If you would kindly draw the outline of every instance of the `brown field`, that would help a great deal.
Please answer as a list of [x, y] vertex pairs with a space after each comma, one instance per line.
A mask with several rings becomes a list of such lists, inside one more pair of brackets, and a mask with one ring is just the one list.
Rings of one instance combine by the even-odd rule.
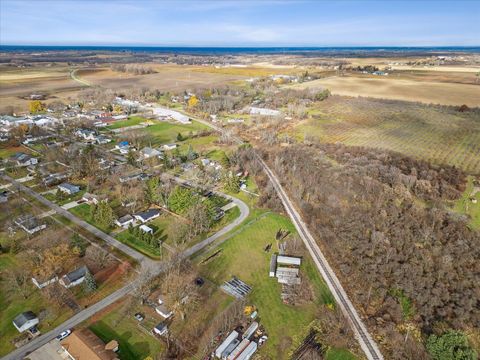
[[292, 86], [295, 88], [303, 89], [308, 88], [317, 89], [328, 88], [333, 94], [347, 96], [357, 96], [409, 101], [447, 105], [452, 105], [456, 106], [465, 104], [471, 107], [480, 107], [480, 85], [451, 83], [430, 81], [422, 81], [402, 79], [396, 79], [389, 76], [375, 77], [369, 77], [348, 76], [342, 77], [335, 76], [328, 78], [320, 79]]
[[118, 89], [132, 87], [143, 87], [154, 88], [160, 90], [181, 91], [198, 87], [220, 86], [230, 82], [247, 78], [243, 75], [216, 73], [200, 71], [201, 67], [168, 65], [153, 65], [149, 64], [148, 66], [153, 66], [158, 73], [142, 75], [136, 75], [112, 71], [111, 69], [105, 68], [93, 71], [91, 70], [80, 70], [76, 72], [77, 76], [91, 84], [113, 89]]
[[472, 174], [480, 174], [480, 112], [457, 112], [456, 109], [398, 101], [332, 96], [326, 100], [317, 104], [314, 109], [310, 111], [309, 119], [298, 124], [295, 129], [296, 135], [302, 137], [307, 134], [327, 143], [343, 143], [347, 145], [372, 147], [396, 151], [416, 158], [426, 160], [438, 164], [454, 165]]

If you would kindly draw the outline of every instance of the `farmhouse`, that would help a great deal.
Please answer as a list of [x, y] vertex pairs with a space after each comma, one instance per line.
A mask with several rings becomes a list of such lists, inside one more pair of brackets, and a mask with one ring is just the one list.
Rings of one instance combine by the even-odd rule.
[[71, 335], [61, 341], [61, 343], [65, 358], [69, 359], [78, 360], [86, 359], [91, 360], [115, 360], [119, 358], [111, 348], [110, 343], [105, 345], [102, 340], [95, 335], [92, 331], [87, 328], [83, 328], [85, 329], [73, 331]]
[[39, 319], [36, 316], [32, 311], [26, 311], [16, 316], [13, 320], [13, 324], [15, 327], [19, 332], [23, 332], [30, 329], [35, 326], [39, 323]]
[[71, 287], [76, 286], [83, 282], [88, 271], [88, 269], [85, 265], [71, 272], [64, 275], [59, 281], [60, 284], [66, 288], [70, 288]]
[[137, 213], [133, 215], [134, 218], [142, 222], [143, 223], [145, 223], [158, 217], [159, 215], [160, 217], [160, 210], [156, 209], [149, 209], [149, 210], [142, 212]]
[[63, 183], [59, 185], [58, 186], [58, 190], [59, 190], [69, 195], [72, 195], [77, 193], [80, 191], [80, 187], [78, 186], [67, 183]]
[[37, 218], [32, 215], [23, 215], [25, 216], [21, 216], [14, 221], [15, 224], [21, 228], [26, 232], [31, 235], [46, 228], [46, 224], [43, 223], [39, 223]]

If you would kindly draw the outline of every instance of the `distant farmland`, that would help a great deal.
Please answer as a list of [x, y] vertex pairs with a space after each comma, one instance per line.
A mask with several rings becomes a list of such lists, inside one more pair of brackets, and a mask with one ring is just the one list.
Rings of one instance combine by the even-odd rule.
[[[295, 85], [292, 87], [301, 89], [308, 88], [316, 89], [319, 88], [328, 88], [333, 94], [347, 96], [360, 96], [387, 99], [391, 99], [422, 102], [427, 104], [460, 105], [465, 104], [471, 107], [480, 107], [480, 85], [476, 84], [466, 84], [436, 81], [428, 81], [416, 79], [396, 78], [392, 76], [378, 76], [374, 77], [366, 75], [364, 76], [357, 76], [333, 77], [316, 80]], [[473, 82], [475, 78], [475, 74], [467, 74]]]
[[480, 174], [480, 111], [459, 112], [452, 108], [424, 105], [406, 102], [333, 96], [317, 105], [310, 112], [309, 119], [302, 122], [296, 126], [295, 131], [301, 137], [307, 135], [315, 137], [324, 142], [334, 143], [339, 142], [348, 145], [373, 147], [396, 151], [413, 157], [430, 161], [434, 163], [454, 165], [472, 174]]

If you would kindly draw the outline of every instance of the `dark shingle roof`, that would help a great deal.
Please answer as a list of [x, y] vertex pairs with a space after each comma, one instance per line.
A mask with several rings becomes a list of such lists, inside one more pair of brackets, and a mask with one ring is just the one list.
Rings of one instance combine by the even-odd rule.
[[26, 311], [16, 316], [13, 321], [16, 326], [20, 328], [26, 323], [31, 320], [35, 319], [38, 317], [31, 311]]

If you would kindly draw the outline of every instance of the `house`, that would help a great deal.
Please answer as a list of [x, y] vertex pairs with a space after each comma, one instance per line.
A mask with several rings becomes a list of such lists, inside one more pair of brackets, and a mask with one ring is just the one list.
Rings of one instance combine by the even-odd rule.
[[115, 145], [115, 149], [120, 150], [118, 151], [122, 154], [127, 154], [129, 152], [130, 148], [129, 142], [127, 141], [123, 141]]
[[80, 187], [78, 186], [67, 183], [63, 183], [57, 186], [58, 190], [59, 190], [69, 195], [72, 195], [77, 193], [80, 191]]
[[140, 149], [140, 154], [143, 159], [153, 158], [154, 157], [158, 157], [163, 154], [162, 153], [162, 152], [156, 149], [150, 148], [151, 147], [146, 147], [141, 150]]
[[227, 356], [233, 351], [234, 347], [227, 353], [227, 349], [232, 346], [229, 345], [233, 344], [238, 345], [239, 341], [238, 338], [239, 334], [238, 332], [234, 330], [227, 337], [219, 346], [215, 351], [215, 356], [220, 359]]
[[23, 215], [25, 216], [21, 216], [14, 221], [15, 224], [21, 228], [26, 232], [31, 235], [46, 228], [46, 224], [42, 223], [39, 223], [38, 219], [35, 217], [31, 215]]
[[66, 288], [68, 288], [79, 285], [80, 284], [85, 280], [85, 277], [89, 269], [85, 266], [83, 266], [71, 272], [64, 275], [59, 281], [60, 284]]
[[57, 281], [58, 281], [58, 277], [55, 275], [48, 277], [35, 276], [31, 278], [33, 280], [32, 281], [37, 288], [41, 289]]
[[33, 123], [33, 122], [30, 118], [26, 117], [16, 117], [8, 115], [1, 115], [0, 118], [0, 124], [7, 128], [18, 126], [23, 124], [28, 125], [34, 124]]
[[168, 151], [168, 150], [172, 150], [176, 148], [177, 148], [178, 145], [174, 143], [170, 143], [172, 144], [165, 144], [161, 147], [165, 150]]
[[32, 165], [36, 165], [38, 163], [38, 159], [28, 154], [27, 154], [20, 152], [13, 155], [11, 159], [19, 166], [24, 167]]
[[80, 129], [75, 132], [75, 135], [85, 140], [90, 141], [95, 141], [96, 139], [96, 135], [95, 131], [87, 129]]
[[96, 205], [98, 204], [100, 200], [100, 196], [92, 194], [87, 192], [83, 195], [81, 200], [89, 204], [93, 204]]
[[95, 140], [96, 140], [97, 143], [101, 145], [102, 144], [106, 144], [112, 141], [111, 139], [106, 137], [102, 135], [98, 135], [100, 136], [97, 136]]
[[16, 316], [13, 320], [13, 324], [17, 330], [21, 333], [25, 331], [30, 329], [35, 326], [39, 323], [39, 320], [35, 314], [31, 311], [26, 311]]
[[42, 179], [43, 183], [47, 186], [51, 186], [57, 184], [61, 182], [67, 178], [67, 174], [57, 173], [55, 174], [49, 174], [45, 177]]
[[74, 331], [67, 337], [60, 342], [64, 353], [62, 357], [72, 360], [81, 360], [85, 359], [92, 360], [116, 360], [119, 358], [111, 347], [116, 344], [107, 343], [107, 345], [88, 328], [82, 328], [84, 329]]
[[143, 223], [145, 223], [151, 220], [160, 216], [160, 210], [156, 209], [150, 209], [148, 210], [143, 212], [139, 212], [139, 213], [133, 215], [134, 218], [142, 222]]
[[266, 108], [250, 107], [250, 113], [251, 115], [270, 116], [277, 116], [281, 114], [280, 111]]
[[153, 332], [161, 336], [166, 335], [168, 333], [168, 329], [167, 325], [163, 323], [160, 323], [154, 327]]
[[128, 214], [124, 216], [119, 218], [115, 221], [115, 224], [120, 227], [126, 228], [127, 227], [131, 224], [133, 225], [134, 221], [134, 218], [130, 215]]
[[238, 118], [230, 118], [232, 119], [228, 119], [227, 122], [228, 123], [244, 123], [244, 119]]
[[144, 232], [149, 234], [153, 234], [153, 229], [147, 226], [142, 224], [139, 228]]

